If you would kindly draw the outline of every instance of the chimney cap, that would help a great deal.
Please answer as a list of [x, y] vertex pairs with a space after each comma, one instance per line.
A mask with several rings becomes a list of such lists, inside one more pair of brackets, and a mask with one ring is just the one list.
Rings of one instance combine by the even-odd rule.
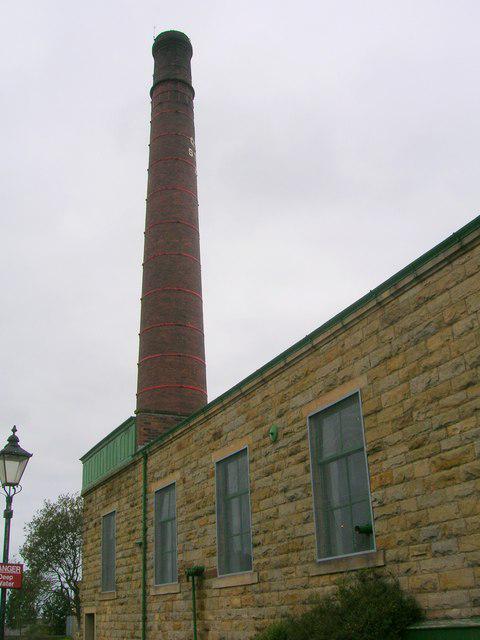
[[182, 44], [188, 48], [191, 57], [193, 50], [190, 40], [187, 35], [182, 32], [175, 30], [168, 30], [161, 33], [155, 37], [154, 42], [152, 48], [152, 55], [155, 56], [156, 51], [164, 47], [168, 46], [172, 44]]

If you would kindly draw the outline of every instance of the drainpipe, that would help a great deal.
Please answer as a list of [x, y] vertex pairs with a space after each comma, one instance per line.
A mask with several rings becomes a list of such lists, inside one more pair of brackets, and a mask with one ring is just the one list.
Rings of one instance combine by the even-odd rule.
[[199, 578], [203, 576], [205, 570], [205, 566], [194, 566], [186, 570], [187, 582], [191, 577], [192, 581], [192, 606], [193, 628], [193, 640], [197, 640], [197, 626], [196, 605], [195, 582], [195, 577]]
[[142, 580], [141, 625], [141, 636], [142, 640], [146, 640], [147, 632], [146, 628], [147, 616], [147, 601], [146, 597], [147, 565], [147, 452], [143, 450], [142, 457], [142, 539]]

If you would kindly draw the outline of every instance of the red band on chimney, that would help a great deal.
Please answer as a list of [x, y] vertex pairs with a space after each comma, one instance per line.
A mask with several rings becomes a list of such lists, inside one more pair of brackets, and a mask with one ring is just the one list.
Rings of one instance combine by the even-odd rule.
[[196, 200], [198, 195], [194, 192], [180, 185], [173, 185], [171, 186], [167, 186], [156, 189], [147, 194], [147, 201], [154, 195], [160, 192], [175, 191], [179, 191], [184, 192], [192, 196]]
[[170, 161], [180, 161], [185, 163], [193, 167], [193, 168], [197, 168], [196, 167], [195, 163], [191, 162], [191, 161], [181, 157], [173, 156], [168, 156], [170, 157], [166, 157], [160, 158], [150, 163], [149, 168], [147, 169], [149, 169], [157, 164], [161, 162]]
[[[188, 93], [177, 88], [169, 88], [162, 91], [158, 90], [159, 91], [155, 91], [155, 97], [174, 91], [177, 93], [183, 94], [184, 95], [191, 99], [192, 95]], [[154, 104], [153, 101], [152, 99], [152, 104]], [[159, 102], [157, 102], [158, 106]], [[155, 104], [154, 107], [156, 106]]]
[[180, 357], [189, 358], [197, 361], [201, 363], [201, 364], [205, 364], [205, 360], [197, 356], [189, 354], [181, 353], [158, 353], [160, 354], [155, 354], [143, 357], [139, 360], [138, 364], [142, 363], [145, 361], [152, 359], [164, 357]]
[[152, 289], [144, 293], [141, 299], [143, 300], [146, 297], [154, 293], [165, 291], [171, 291], [187, 293], [195, 296], [202, 300], [201, 295], [197, 292], [183, 288], [177, 287], [163, 287]]
[[200, 392], [206, 396], [207, 394], [206, 390], [195, 386], [178, 384], [166, 384], [162, 385], [157, 385], [149, 387], [144, 388], [138, 391], [137, 396], [149, 391], [158, 390], [169, 388], [178, 388]]
[[147, 262], [148, 262], [156, 258], [164, 256], [179, 256], [188, 258], [197, 262], [198, 263], [200, 263], [199, 259], [192, 255], [184, 253], [178, 252], [161, 252], [159, 253], [153, 254], [145, 259], [143, 263], [144, 266]]
[[166, 224], [179, 224], [184, 225], [191, 228], [199, 234], [199, 228], [194, 225], [186, 221], [177, 219], [166, 219], [153, 223], [146, 227], [145, 234], [155, 227], [159, 225]]
[[161, 110], [152, 115], [152, 120], [158, 117], [163, 114], [170, 113], [177, 113], [183, 115], [187, 117], [191, 120], [193, 121], [193, 117], [188, 113], [184, 111], [176, 109], [164, 109], [166, 110]]
[[159, 134], [151, 139], [151, 143], [162, 137], [169, 136], [177, 136], [182, 137], [190, 141], [190, 140], [192, 136], [188, 136], [188, 135], [177, 132], [166, 132]]
[[197, 327], [193, 325], [186, 323], [162, 322], [164, 323], [159, 323], [153, 324], [143, 328], [140, 332], [140, 335], [146, 332], [156, 328], [171, 327], [181, 327], [190, 329], [198, 332], [203, 335], [203, 331]]

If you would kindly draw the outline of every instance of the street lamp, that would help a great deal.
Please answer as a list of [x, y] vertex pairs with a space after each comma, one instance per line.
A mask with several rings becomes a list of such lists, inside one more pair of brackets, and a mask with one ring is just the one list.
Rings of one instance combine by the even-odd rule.
[[[12, 505], [14, 495], [22, 490], [20, 482], [29, 459], [32, 455], [19, 446], [19, 439], [16, 434], [17, 430], [16, 425], [12, 429], [12, 435], [9, 436], [7, 444], [0, 453], [0, 481], [4, 492], [6, 496], [6, 508], [4, 512], [5, 524], [3, 555], [3, 563], [8, 563], [9, 555], [10, 525], [13, 514]], [[0, 640], [4, 640], [5, 628], [6, 598], [6, 588], [1, 588], [0, 615]]]

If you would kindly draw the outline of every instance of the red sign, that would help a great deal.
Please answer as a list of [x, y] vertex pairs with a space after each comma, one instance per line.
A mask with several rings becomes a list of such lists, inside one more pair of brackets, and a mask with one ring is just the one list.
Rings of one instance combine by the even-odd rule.
[[0, 588], [22, 589], [23, 564], [4, 563], [0, 563]]

